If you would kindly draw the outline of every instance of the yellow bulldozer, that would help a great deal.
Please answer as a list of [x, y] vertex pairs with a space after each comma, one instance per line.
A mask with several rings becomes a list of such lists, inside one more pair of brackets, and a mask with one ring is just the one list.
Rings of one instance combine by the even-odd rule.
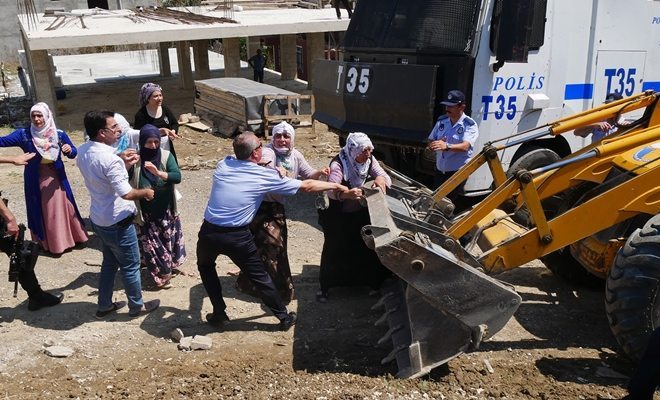
[[[394, 349], [382, 362], [397, 361], [400, 378], [417, 377], [467, 351], [477, 349], [480, 343], [497, 333], [514, 314], [522, 300], [510, 285], [495, 278], [496, 274], [512, 269], [539, 258], [555, 273], [604, 279], [606, 312], [613, 333], [625, 354], [634, 359], [642, 356], [649, 335], [660, 322], [660, 93], [650, 91], [586, 111], [484, 146], [483, 150], [435, 192], [392, 170], [396, 184], [386, 193], [365, 188], [371, 223], [362, 229], [362, 237], [396, 277], [384, 285], [379, 303], [386, 311], [380, 321], [389, 328], [380, 343], [391, 340]], [[523, 162], [505, 172], [498, 155], [507, 148], [550, 135], [558, 135], [611, 118], [617, 121], [625, 114], [642, 115], [619, 127], [617, 132], [566, 157], [546, 165], [531, 168]], [[444, 197], [484, 164], [492, 173], [494, 188], [490, 195], [467, 211], [454, 215], [454, 205]]]

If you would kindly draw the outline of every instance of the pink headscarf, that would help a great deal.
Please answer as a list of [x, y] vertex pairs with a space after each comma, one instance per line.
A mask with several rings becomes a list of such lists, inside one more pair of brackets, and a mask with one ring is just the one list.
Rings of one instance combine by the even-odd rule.
[[43, 158], [54, 161], [58, 158], [60, 150], [59, 142], [59, 138], [52, 114], [47, 104], [42, 102], [39, 102], [32, 107], [30, 111], [30, 117], [32, 118], [33, 111], [39, 112], [43, 115], [45, 122], [43, 127], [39, 129], [31, 122], [30, 132], [32, 136], [32, 140], [38, 152]]

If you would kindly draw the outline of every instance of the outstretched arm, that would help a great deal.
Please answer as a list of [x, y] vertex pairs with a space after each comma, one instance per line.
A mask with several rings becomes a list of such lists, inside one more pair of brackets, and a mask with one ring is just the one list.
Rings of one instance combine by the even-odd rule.
[[19, 165], [27, 165], [28, 161], [33, 158], [36, 154], [37, 153], [25, 153], [18, 156], [8, 157], [0, 157], [0, 163], [11, 163], [18, 166]]
[[327, 182], [318, 180], [310, 179], [302, 181], [299, 191], [304, 192], [320, 192], [328, 190], [337, 190], [342, 192], [346, 192], [350, 189], [340, 184], [332, 182]]

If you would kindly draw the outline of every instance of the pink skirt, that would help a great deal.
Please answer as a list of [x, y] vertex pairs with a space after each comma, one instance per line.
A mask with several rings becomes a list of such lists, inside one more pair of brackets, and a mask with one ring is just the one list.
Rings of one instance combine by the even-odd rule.
[[77, 216], [73, 205], [68, 199], [53, 164], [39, 164], [39, 186], [41, 194], [41, 203], [44, 232], [44, 240], [39, 240], [36, 234], [32, 231], [32, 239], [40, 244], [44, 250], [54, 254], [60, 254], [73, 247], [88, 240], [88, 236], [82, 223]]

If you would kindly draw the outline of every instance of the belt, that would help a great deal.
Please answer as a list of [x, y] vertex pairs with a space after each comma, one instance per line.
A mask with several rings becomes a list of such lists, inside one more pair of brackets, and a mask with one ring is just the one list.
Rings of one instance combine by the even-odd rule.
[[233, 227], [225, 227], [217, 225], [216, 225], [205, 220], [204, 219], [203, 225], [204, 225], [208, 228], [216, 232], [224, 233], [225, 232], [234, 232], [238, 231], [247, 230], [249, 229], [249, 225]]
[[136, 215], [132, 214], [131, 215], [112, 225], [113, 226], [124, 228], [130, 226], [132, 223]]

